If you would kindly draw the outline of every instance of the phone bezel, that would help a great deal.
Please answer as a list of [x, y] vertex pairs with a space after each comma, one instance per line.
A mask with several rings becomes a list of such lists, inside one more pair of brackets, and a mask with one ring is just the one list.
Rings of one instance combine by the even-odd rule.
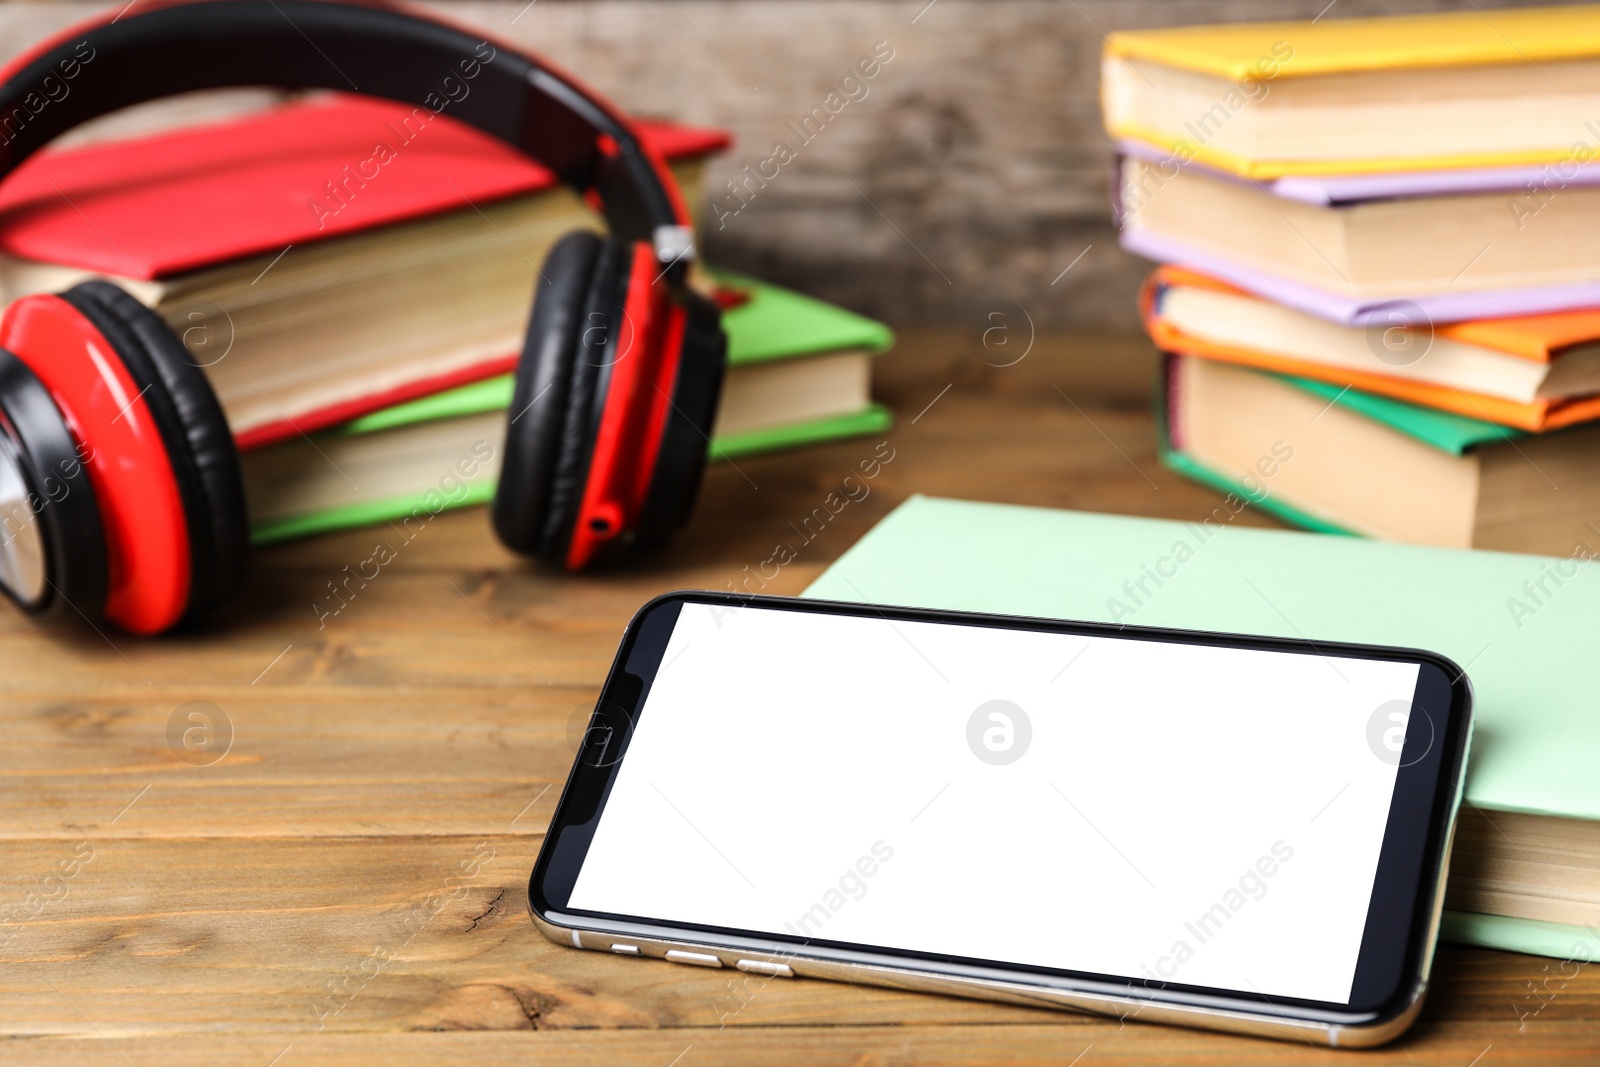
[[[624, 634], [530, 878], [528, 903], [535, 918], [558, 927], [689, 942], [708, 938], [737, 950], [962, 977], [977, 981], [1017, 982], [1215, 1013], [1267, 1016], [1337, 1027], [1376, 1028], [1406, 1015], [1421, 995], [1432, 950], [1450, 834], [1460, 796], [1471, 721], [1471, 686], [1459, 665], [1437, 653], [1415, 649], [804, 599], [683, 591], [660, 595], [639, 609]], [[1342, 1004], [1022, 964], [571, 909], [566, 904], [681, 608], [686, 603], [973, 626], [1417, 663], [1420, 669], [1411, 714], [1421, 706], [1432, 728], [1425, 743], [1420, 732], [1407, 730], [1349, 1003]]]

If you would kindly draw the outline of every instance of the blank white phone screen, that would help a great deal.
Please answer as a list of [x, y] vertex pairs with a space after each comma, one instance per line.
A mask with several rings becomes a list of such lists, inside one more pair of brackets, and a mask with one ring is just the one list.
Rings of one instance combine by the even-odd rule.
[[1419, 668], [1416, 664], [778, 610], [684, 603], [568, 903], [571, 908], [643, 918], [1348, 1004]]

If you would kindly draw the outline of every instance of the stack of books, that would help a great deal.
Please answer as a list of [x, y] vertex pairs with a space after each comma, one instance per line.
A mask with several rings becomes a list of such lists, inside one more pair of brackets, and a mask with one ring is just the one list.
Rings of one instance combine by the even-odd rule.
[[[495, 490], [513, 381], [507, 373], [380, 409], [323, 432], [244, 452], [241, 457], [255, 544], [264, 544], [337, 529], [436, 513], [443, 507], [488, 503]], [[729, 365], [708, 454], [712, 462], [884, 431], [891, 423], [890, 411], [870, 399], [871, 359], [893, 345], [892, 331], [878, 322], [786, 289], [721, 270], [708, 276], [731, 306], [724, 311]]]
[[[177, 333], [214, 388], [237, 441], [256, 543], [409, 516], [425, 501], [429, 512], [486, 501], [494, 491], [514, 368], [536, 288], [538, 265], [562, 234], [603, 222], [546, 169], [481, 133], [441, 115], [369, 99], [329, 93], [215, 124], [43, 153], [26, 162], [0, 192], [0, 300], [64, 289], [90, 276], [108, 277], [156, 311]], [[711, 447], [713, 459], [886, 429], [890, 414], [870, 399], [870, 359], [893, 344], [886, 326], [755, 279], [707, 272], [699, 282], [725, 304], [731, 363]], [[706, 161], [730, 142], [723, 132], [646, 121], [640, 132], [670, 164], [689, 204], [699, 204]]]
[[1600, 547], [1600, 305], [1600, 254], [1591, 238], [1600, 214], [1600, 7], [1581, 6], [1294, 23], [1249, 24], [1113, 34], [1106, 46], [1102, 88], [1106, 125], [1119, 150], [1114, 198], [1123, 246], [1162, 263], [1141, 294], [1143, 321], [1167, 359], [1160, 397], [1163, 454], [1171, 466], [1307, 528], [1444, 546], [1592, 557]]

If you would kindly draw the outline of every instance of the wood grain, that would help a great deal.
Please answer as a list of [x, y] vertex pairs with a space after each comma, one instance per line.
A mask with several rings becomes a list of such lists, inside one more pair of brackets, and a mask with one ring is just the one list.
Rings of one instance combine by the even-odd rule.
[[[214, 627], [158, 641], [85, 630], [44, 633], [10, 613], [0, 615], [0, 839], [0, 1062], [295, 1065], [371, 1063], [818, 1064], [1138, 1063], [1329, 1064], [1356, 1054], [824, 982], [770, 980], [751, 991], [719, 972], [577, 952], [545, 941], [526, 918], [525, 883], [575, 744], [571, 723], [592, 701], [626, 619], [651, 594], [677, 587], [725, 588], [782, 539], [877, 441], [867, 439], [713, 468], [692, 525], [669, 552], [573, 578], [524, 564], [496, 546], [481, 510], [442, 516], [321, 627], [312, 605], [329, 579], [393, 532], [359, 530], [258, 553], [245, 595]], [[827, 524], [768, 588], [793, 593], [912, 491], [1193, 519], [1215, 507], [1215, 495], [1168, 474], [1156, 462], [1147, 396], [1155, 357], [1138, 338], [1040, 333], [1020, 363], [985, 346], [981, 331], [910, 330], [880, 366], [880, 395], [900, 412], [889, 461], [869, 494]], [[1570, 963], [1445, 946], [1435, 967], [1436, 986], [1418, 1028], [1395, 1047], [1358, 1055], [1363, 1063], [1593, 1063], [1600, 1055], [1600, 972]], [[167, 735], [172, 714], [190, 701], [210, 701], [232, 725], [232, 746], [183, 761]]]

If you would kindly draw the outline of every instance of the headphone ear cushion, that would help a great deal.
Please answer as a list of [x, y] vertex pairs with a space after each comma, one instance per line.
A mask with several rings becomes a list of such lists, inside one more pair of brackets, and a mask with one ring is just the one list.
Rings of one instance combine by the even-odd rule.
[[591, 231], [566, 234], [546, 255], [522, 353], [517, 367], [498, 484], [490, 514], [497, 535], [509, 549], [531, 555], [540, 551], [569, 405], [569, 400], [587, 299], [604, 239]]
[[9, 351], [0, 348], [0, 585], [24, 610], [62, 618], [99, 616], [108, 592], [108, 559], [101, 513], [81, 451], [51, 394], [27, 363]]
[[163, 440], [182, 501], [190, 543], [191, 577], [185, 619], [192, 619], [226, 598], [236, 587], [244, 569], [249, 534], [242, 480], [233, 438], [212, 388], [176, 335], [159, 316], [117, 286], [99, 280], [82, 283], [61, 294], [61, 298], [82, 313], [112, 345], [141, 393]]
[[545, 505], [544, 524], [537, 549], [538, 555], [557, 566], [565, 563], [589, 478], [594, 447], [608, 393], [612, 367], [621, 356], [617, 350], [625, 332], [623, 322], [632, 264], [632, 243], [604, 237], [595, 261], [574, 344], [571, 380]]

